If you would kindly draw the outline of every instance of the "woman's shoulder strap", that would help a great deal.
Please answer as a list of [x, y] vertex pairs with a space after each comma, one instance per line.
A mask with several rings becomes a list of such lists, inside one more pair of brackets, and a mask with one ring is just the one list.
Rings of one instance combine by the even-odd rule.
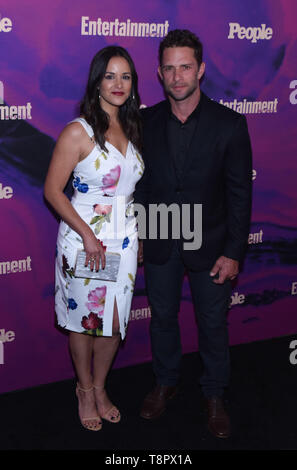
[[94, 133], [92, 128], [90, 124], [86, 123], [88, 122], [84, 119], [85, 118], [79, 117], [70, 122], [69, 124], [74, 122], [78, 122], [82, 125], [89, 136], [91, 139], [94, 135]]

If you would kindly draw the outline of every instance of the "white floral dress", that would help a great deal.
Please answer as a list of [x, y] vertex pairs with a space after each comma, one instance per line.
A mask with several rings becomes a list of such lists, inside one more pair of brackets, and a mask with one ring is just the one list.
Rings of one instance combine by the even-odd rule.
[[[130, 141], [125, 156], [110, 143], [105, 142], [108, 152], [104, 152], [98, 143], [87, 157], [78, 163], [73, 172], [73, 180], [74, 194], [71, 201], [72, 205], [86, 223], [91, 227], [97, 238], [101, 241], [108, 251], [119, 253], [121, 258], [117, 281], [104, 281], [92, 279], [74, 278], [74, 269], [78, 250], [84, 249], [81, 237], [63, 221], [61, 221], [57, 240], [56, 265], [55, 307], [59, 325], [71, 331], [79, 332], [97, 336], [112, 336], [112, 331], [114, 304], [116, 299], [118, 310], [121, 337], [124, 339], [129, 318], [137, 266], [138, 236], [132, 196], [137, 182], [143, 174], [144, 166], [142, 159]], [[78, 122], [83, 126], [90, 138], [94, 135], [90, 125], [82, 118], [78, 118], [71, 122]]]

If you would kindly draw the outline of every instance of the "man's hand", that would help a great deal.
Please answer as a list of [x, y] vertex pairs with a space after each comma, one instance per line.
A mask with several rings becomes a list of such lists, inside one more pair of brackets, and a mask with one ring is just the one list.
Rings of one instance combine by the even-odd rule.
[[141, 240], [139, 240], [138, 255], [137, 260], [139, 264], [142, 264], [143, 262], [143, 241]]
[[226, 256], [222, 256], [217, 259], [217, 260], [212, 269], [211, 268], [210, 276], [214, 277], [215, 276], [219, 273], [219, 278], [215, 279], [214, 280], [213, 282], [217, 284], [222, 284], [227, 280], [231, 280], [235, 279], [238, 274], [239, 270], [239, 262], [230, 258], [224, 257]]

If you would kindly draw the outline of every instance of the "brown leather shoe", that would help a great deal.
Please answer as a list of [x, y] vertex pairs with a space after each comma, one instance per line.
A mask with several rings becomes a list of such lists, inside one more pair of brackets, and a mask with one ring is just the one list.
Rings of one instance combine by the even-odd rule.
[[156, 387], [145, 397], [141, 411], [140, 416], [146, 419], [154, 419], [158, 417], [165, 411], [166, 407], [167, 401], [175, 396], [177, 392], [177, 386], [156, 385]]
[[218, 397], [212, 397], [206, 400], [207, 404], [208, 422], [208, 428], [211, 433], [216, 437], [223, 438], [228, 438], [230, 435], [230, 421], [229, 417], [224, 408], [222, 398]]

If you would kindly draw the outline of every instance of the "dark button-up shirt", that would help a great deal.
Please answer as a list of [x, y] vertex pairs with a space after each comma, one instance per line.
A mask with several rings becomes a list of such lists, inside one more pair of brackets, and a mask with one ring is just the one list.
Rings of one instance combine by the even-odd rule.
[[167, 136], [169, 144], [170, 153], [172, 157], [177, 177], [180, 180], [183, 168], [192, 139], [198, 123], [201, 109], [201, 105], [202, 96], [197, 106], [184, 123], [183, 123], [173, 114], [169, 104], [168, 109], [167, 132]]

